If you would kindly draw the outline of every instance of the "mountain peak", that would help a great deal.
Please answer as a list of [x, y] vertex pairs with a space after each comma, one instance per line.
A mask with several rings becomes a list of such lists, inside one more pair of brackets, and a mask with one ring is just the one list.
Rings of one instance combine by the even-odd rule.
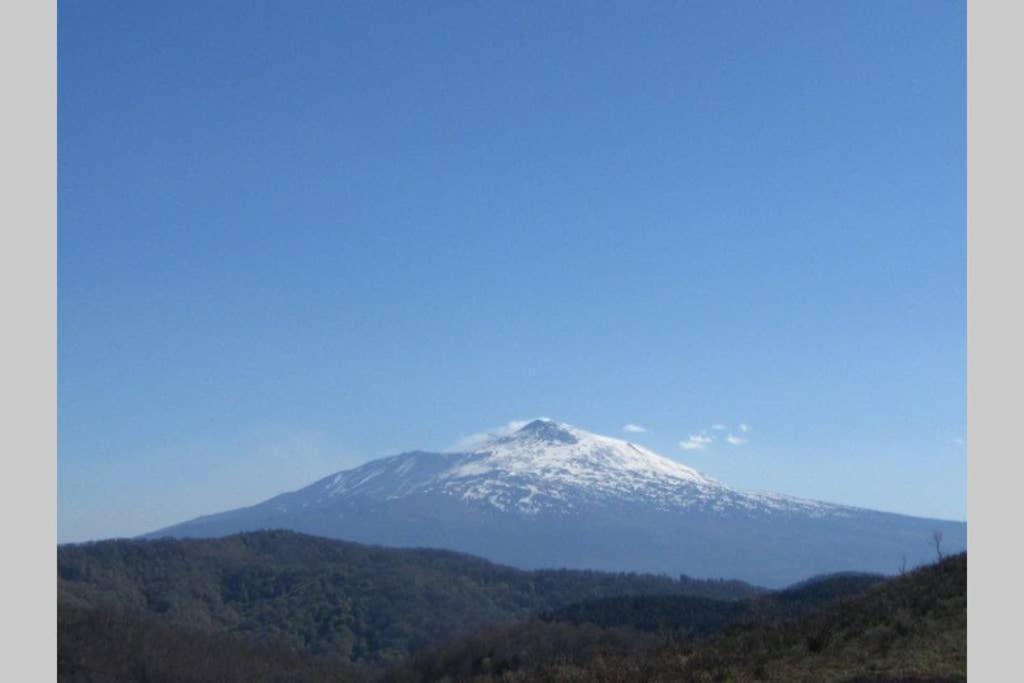
[[578, 442], [577, 438], [562, 425], [546, 418], [533, 420], [515, 432], [511, 438], [520, 438], [525, 437], [553, 443], [573, 444]]
[[328, 476], [296, 492], [282, 494], [254, 506], [203, 517], [154, 535], [217, 535], [253, 529], [285, 528], [379, 544], [449, 547], [524, 566], [579, 567], [679, 572], [709, 576], [734, 575], [775, 584], [788, 583], [809, 575], [846, 569], [874, 570], [894, 566], [893, 557], [926, 558], [928, 533], [942, 528], [951, 547], [962, 547], [966, 527], [934, 520], [920, 520], [769, 493], [736, 490], [639, 444], [596, 433], [565, 423], [541, 418], [481, 434], [473, 444], [446, 452], [413, 451], [380, 459]]
[[517, 426], [514, 430], [480, 443], [439, 476], [444, 489], [470, 498], [487, 500], [500, 509], [518, 509], [532, 513], [546, 506], [561, 507], [571, 499], [609, 496], [616, 499], [657, 498], [698, 498], [695, 489], [721, 486], [690, 468], [632, 443], [592, 433], [568, 424], [545, 418], [539, 418]]

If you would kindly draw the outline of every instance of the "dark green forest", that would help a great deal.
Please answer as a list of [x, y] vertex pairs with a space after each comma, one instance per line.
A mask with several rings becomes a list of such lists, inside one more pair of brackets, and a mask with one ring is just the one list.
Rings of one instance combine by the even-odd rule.
[[256, 645], [269, 645], [375, 668], [404, 660], [410, 653], [481, 628], [511, 623], [591, 598], [636, 595], [685, 595], [734, 601], [764, 592], [760, 589], [735, 581], [710, 581], [635, 574], [580, 571], [523, 571], [497, 565], [475, 557], [447, 551], [380, 548], [281, 531], [242, 534], [220, 539], [123, 540], [63, 546], [58, 549], [58, 601], [62, 605], [159, 618], [162, 623], [201, 632], [234, 635]]
[[791, 589], [765, 594], [754, 599], [723, 602], [715, 599], [684, 595], [654, 595], [618, 596], [582, 601], [553, 612], [541, 615], [540, 619], [578, 624], [588, 623], [604, 627], [629, 626], [645, 632], [673, 631], [678, 635], [703, 636], [720, 630], [728, 625], [768, 618], [774, 619], [799, 617], [845, 597], [861, 595], [873, 586], [884, 581], [884, 576], [866, 575], [829, 577]]
[[354, 668], [307, 654], [290, 652], [282, 648], [253, 646], [237, 638], [171, 627], [151, 618], [142, 618], [105, 610], [60, 606], [58, 610], [58, 678], [68, 683], [119, 683], [129, 681], [145, 681], [149, 683], [249, 683], [255, 681], [272, 681], [284, 683], [343, 681], [366, 681], [368, 676]]
[[392, 681], [722, 681], [963, 681], [966, 668], [966, 555], [955, 556], [895, 579], [852, 574], [820, 577], [783, 591], [768, 592], [739, 582], [580, 571], [520, 571], [454, 552], [382, 548], [275, 531], [199, 540], [109, 541], [58, 548], [58, 668], [61, 681]]
[[[388, 674], [389, 683], [417, 683], [431, 681], [587, 681], [625, 683], [629, 681], [763, 681], [825, 683], [949, 683], [966, 680], [966, 554], [960, 554], [901, 577], [883, 581], [842, 577], [752, 601], [758, 606], [724, 605], [724, 610], [738, 615], [735, 621], [724, 619], [710, 626], [706, 606], [691, 611], [702, 626], [695, 630], [683, 615], [672, 616], [680, 628], [647, 629], [648, 622], [672, 612], [666, 605], [685, 606], [700, 603], [674, 598], [643, 600], [604, 600], [568, 610], [572, 621], [534, 619], [508, 628], [495, 629], [425, 652]], [[640, 604], [653, 608], [653, 615], [637, 608], [621, 607]], [[627, 614], [634, 616], [642, 629], [631, 628]], [[700, 630], [704, 637], [687, 635]]]

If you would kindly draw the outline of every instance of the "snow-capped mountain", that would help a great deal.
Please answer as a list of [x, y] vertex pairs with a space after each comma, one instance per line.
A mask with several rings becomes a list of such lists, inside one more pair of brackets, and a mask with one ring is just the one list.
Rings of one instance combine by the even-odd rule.
[[523, 568], [562, 567], [679, 573], [703, 577], [739, 578], [773, 587], [825, 572], [849, 570], [893, 572], [905, 562], [909, 565], [935, 558], [931, 532], [943, 531], [944, 551], [962, 550], [966, 543], [966, 524], [909, 517], [771, 494], [739, 491], [634, 443], [595, 434], [567, 424], [540, 418], [509, 434], [492, 435], [456, 452], [411, 452], [376, 460], [251, 507], [204, 517], [156, 532], [150, 536], [216, 536], [254, 529], [283, 528], [349, 540], [399, 546], [435, 546], [464, 551]]
[[333, 496], [368, 496], [394, 500], [417, 493], [437, 493], [527, 516], [556, 511], [565, 514], [594, 505], [617, 503], [640, 503], [664, 510], [694, 509], [723, 511], [729, 509], [795, 510], [811, 515], [846, 514], [849, 509], [790, 497], [740, 492], [730, 488], [686, 466], [630, 442], [595, 434], [564, 424], [538, 418], [512, 434], [482, 441], [472, 452], [449, 454], [409, 453], [379, 460], [318, 482], [320, 495], [314, 498], [317, 504], [327, 503]]

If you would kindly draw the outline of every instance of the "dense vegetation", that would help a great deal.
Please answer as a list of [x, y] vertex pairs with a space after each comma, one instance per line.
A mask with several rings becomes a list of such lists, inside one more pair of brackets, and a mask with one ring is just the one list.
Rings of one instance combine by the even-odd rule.
[[730, 625], [769, 619], [795, 618], [806, 615], [843, 598], [860, 595], [885, 580], [882, 576], [863, 574], [824, 577], [787, 590], [770, 593], [743, 601], [725, 601], [685, 595], [653, 595], [617, 596], [583, 601], [540, 616], [542, 620], [611, 627], [626, 627], [645, 632], [672, 633], [673, 637], [702, 637], [722, 630]]
[[[957, 681], [966, 679], [967, 596], [966, 592], [967, 554], [960, 554], [878, 586], [861, 597], [846, 601], [796, 622], [755, 624], [718, 638], [689, 652], [692, 656], [683, 671], [694, 680], [784, 680], [793, 681], [912, 680]], [[662, 670], [672, 670], [666, 658], [662, 658]], [[686, 655], [686, 649], [676, 648], [668, 653]]]
[[[727, 625], [705, 601], [672, 598], [645, 600], [602, 600], [565, 610], [568, 621], [537, 620], [472, 636], [422, 654], [388, 676], [393, 682], [458, 681], [716, 681], [872, 682], [891, 681], [963, 681], [966, 676], [966, 555], [962, 554], [896, 579], [880, 582], [870, 577], [838, 577], [751, 601], [750, 605], [723, 605], [723, 610], [733, 613], [737, 621]], [[673, 614], [668, 605], [684, 608], [698, 619], [699, 629]], [[699, 632], [710, 633], [719, 632], [704, 639], [686, 636]], [[658, 630], [647, 628], [657, 622]]]
[[331, 681], [364, 681], [364, 676], [340, 663], [274, 648], [252, 646], [237, 639], [170, 627], [153, 620], [100, 610], [64, 606], [58, 610], [58, 679], [63, 683], [120, 683], [128, 681], [145, 681], [149, 683], [250, 683], [256, 681], [273, 681], [283, 683], [317, 683]]
[[448, 551], [387, 549], [284, 532], [257, 532], [218, 539], [118, 541], [62, 546], [58, 552], [58, 596], [61, 607], [84, 607], [140, 616], [158, 617], [163, 624], [199, 632], [238, 636], [255, 645], [272, 646], [377, 668], [404, 660], [409, 654], [459, 635], [495, 625], [508, 624], [591, 598], [630, 595], [685, 595], [724, 599], [745, 598], [762, 592], [744, 583], [581, 571], [521, 571]]
[[524, 681], [831, 681], [835, 682], [964, 681], [966, 666], [966, 556], [961, 554], [895, 579], [866, 575], [837, 575], [811, 580], [784, 591], [768, 592], [735, 582], [577, 571], [521, 571], [445, 551], [385, 549], [282, 532], [263, 532], [209, 540], [112, 541], [59, 548], [58, 671], [62, 681], [389, 681], [393, 683]]

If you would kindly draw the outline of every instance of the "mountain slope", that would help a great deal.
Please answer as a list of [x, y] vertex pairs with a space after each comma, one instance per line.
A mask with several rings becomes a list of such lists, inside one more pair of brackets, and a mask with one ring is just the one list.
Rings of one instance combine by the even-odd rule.
[[[860, 597], [848, 600], [797, 621], [775, 624], [753, 624], [717, 638], [691, 652], [680, 678], [745, 681], [761, 679], [812, 683], [891, 681], [966, 681], [967, 635], [967, 555], [962, 553], [881, 584]], [[658, 660], [659, 675], [671, 677], [682, 652], [669, 647]]]
[[841, 574], [822, 578], [812, 583], [762, 595], [745, 600], [725, 601], [691, 595], [669, 595], [659, 594], [605, 597], [583, 601], [540, 616], [541, 621], [566, 622], [578, 625], [587, 624], [607, 628], [629, 628], [645, 632], [673, 632], [674, 636], [702, 637], [735, 624], [803, 617], [840, 600], [861, 595], [887, 579], [876, 575], [845, 575]]
[[[834, 577], [813, 586], [769, 595], [744, 603], [719, 604], [717, 614], [712, 603], [673, 596], [614, 601], [621, 605], [644, 603], [643, 613], [608, 612], [600, 619], [609, 625], [601, 627], [572, 610], [565, 612], [566, 621], [537, 620], [480, 633], [425, 652], [391, 672], [385, 680], [395, 683], [426, 683], [430, 681], [593, 681], [607, 683], [682, 681], [778, 681], [816, 683], [951, 683], [966, 680], [966, 555], [961, 554], [903, 576], [869, 586], [867, 577]], [[650, 634], [642, 632], [653, 617], [671, 630]], [[601, 600], [587, 608], [592, 611], [608, 600]], [[622, 627], [641, 626], [641, 632]]]
[[217, 539], [124, 540], [61, 546], [58, 550], [58, 599], [62, 609], [85, 609], [157, 619], [164, 625], [204, 633], [236, 636], [259, 646], [278, 647], [372, 667], [398, 661], [426, 646], [478, 628], [509, 623], [584, 600], [615, 595], [675, 594], [737, 600], [760, 594], [761, 590], [736, 582], [710, 582], [654, 576], [563, 571], [525, 572], [454, 552], [379, 548], [280, 531], [253, 533]]
[[677, 573], [703, 577], [729, 577], [769, 586], [782, 586], [815, 574], [854, 571], [892, 573], [905, 561], [914, 567], [935, 555], [929, 544], [932, 531], [942, 531], [948, 551], [959, 551], [967, 545], [965, 523], [922, 519], [770, 494], [738, 491], [638, 445], [548, 420], [535, 420], [513, 433], [487, 439], [462, 452], [412, 452], [377, 460], [251, 507], [203, 517], [155, 532], [151, 536], [219, 536], [243, 531], [284, 528], [322, 536], [398, 546], [432, 546], [464, 551], [522, 568], [561, 567]]

